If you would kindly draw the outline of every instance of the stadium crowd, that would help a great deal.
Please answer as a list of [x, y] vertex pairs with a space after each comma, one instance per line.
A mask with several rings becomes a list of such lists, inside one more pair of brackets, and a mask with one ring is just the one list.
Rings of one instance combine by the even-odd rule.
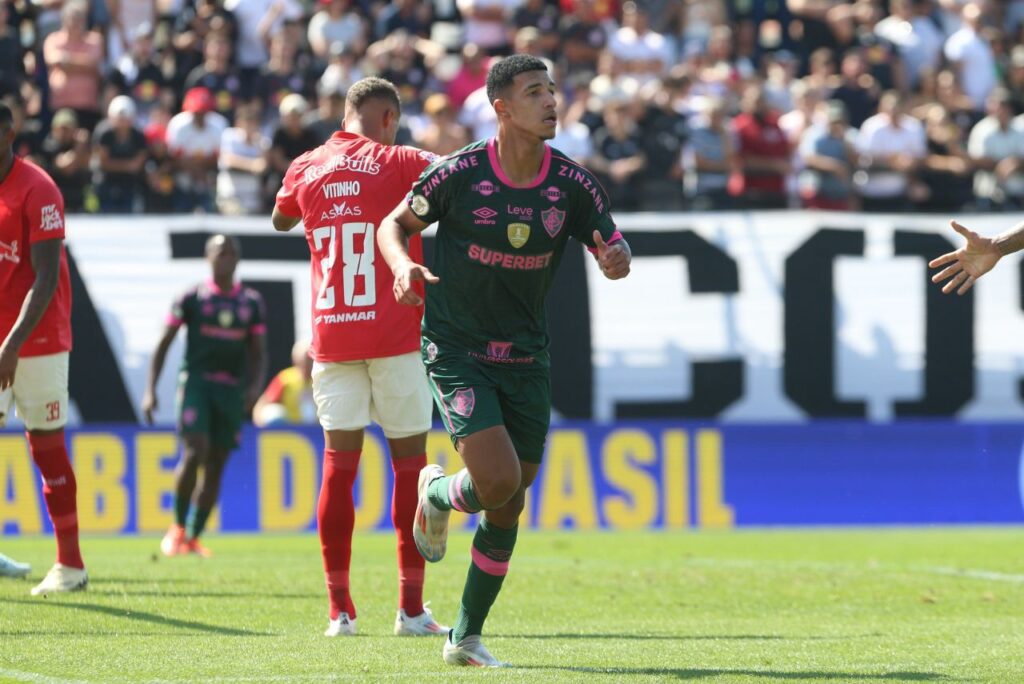
[[0, 97], [16, 114], [16, 153], [33, 159], [51, 174], [64, 194], [68, 212], [212, 212], [246, 214], [267, 212], [291, 159], [325, 141], [339, 126], [347, 86], [365, 75], [381, 75], [399, 85], [405, 112], [400, 141], [442, 154], [494, 133], [497, 126], [483, 88], [489, 60], [515, 51], [547, 58], [559, 89], [559, 133], [553, 144], [599, 174], [617, 210], [813, 207], [840, 210], [1024, 210], [1024, 0], [438, 0], [1, 0], [0, 5]]

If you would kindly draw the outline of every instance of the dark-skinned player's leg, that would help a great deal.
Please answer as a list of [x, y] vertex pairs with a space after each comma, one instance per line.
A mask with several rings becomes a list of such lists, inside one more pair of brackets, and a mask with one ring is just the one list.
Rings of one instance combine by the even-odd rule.
[[198, 475], [198, 469], [207, 459], [210, 447], [210, 438], [205, 432], [185, 432], [180, 435], [181, 447], [181, 455], [175, 469], [174, 523], [161, 541], [161, 552], [168, 557], [188, 552], [186, 545], [186, 528]]
[[192, 505], [186, 524], [186, 538], [185, 545], [188, 552], [195, 553], [204, 557], [209, 557], [213, 554], [198, 541], [218, 501], [223, 474], [231, 449], [227, 447], [209, 445], [206, 460], [202, 464], [201, 475], [197, 474], [197, 484], [194, 490]]

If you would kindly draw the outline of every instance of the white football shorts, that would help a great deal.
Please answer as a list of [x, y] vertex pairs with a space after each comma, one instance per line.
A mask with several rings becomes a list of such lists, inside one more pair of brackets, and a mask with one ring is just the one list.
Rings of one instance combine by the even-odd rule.
[[320, 425], [326, 430], [361, 430], [373, 422], [381, 426], [386, 437], [396, 439], [427, 432], [431, 426], [432, 400], [420, 351], [400, 355], [349, 362], [331, 363], [314, 362], [312, 373], [312, 388]]
[[62, 352], [56, 354], [19, 358], [13, 387], [0, 391], [0, 428], [5, 425], [13, 402], [19, 416], [25, 425], [26, 430], [54, 430], [62, 428], [66, 425], [69, 397], [68, 388], [69, 352]]

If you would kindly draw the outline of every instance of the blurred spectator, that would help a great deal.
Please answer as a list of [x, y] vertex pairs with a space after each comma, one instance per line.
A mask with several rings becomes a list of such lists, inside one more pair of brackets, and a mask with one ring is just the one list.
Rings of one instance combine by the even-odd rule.
[[28, 158], [38, 164], [44, 165], [39, 156], [43, 136], [42, 127], [37, 119], [26, 118], [24, 106], [20, 97], [15, 95], [0, 97], [0, 101], [12, 111], [12, 129], [14, 133], [12, 149], [15, 156]]
[[559, 43], [558, 28], [560, 14], [557, 7], [542, 0], [525, 0], [525, 3], [516, 10], [513, 17], [513, 25], [520, 31], [524, 28], [532, 28], [537, 31], [539, 47], [543, 54], [549, 57], [557, 52]]
[[685, 53], [691, 50], [702, 50], [706, 48], [713, 27], [727, 24], [728, 17], [725, 0], [683, 0], [678, 6], [682, 16], [680, 31], [682, 43], [680, 47], [680, 52]]
[[245, 105], [238, 108], [235, 119], [235, 127], [225, 129], [222, 135], [218, 160], [217, 193], [217, 206], [221, 213], [231, 215], [259, 213], [263, 208], [263, 177], [267, 169], [266, 156], [270, 146], [269, 140], [260, 131], [260, 113], [257, 105]]
[[324, 61], [328, 60], [330, 44], [340, 43], [348, 47], [358, 54], [363, 54], [369, 42], [368, 38], [369, 34], [367, 22], [355, 8], [352, 0], [320, 0], [321, 9], [310, 19], [307, 34], [309, 43], [314, 55]]
[[150, 113], [161, 99], [172, 94], [161, 66], [154, 58], [153, 39], [153, 29], [151, 24], [139, 24], [131, 34], [130, 50], [117, 61], [109, 76], [108, 83], [116, 94], [130, 95], [137, 107], [137, 117], [140, 124], [144, 125], [148, 122]]
[[280, 104], [288, 94], [295, 93], [306, 96], [306, 78], [296, 64], [297, 45], [289, 33], [282, 30], [270, 40], [270, 58], [268, 63], [262, 66], [255, 82], [254, 91], [255, 98], [266, 110], [265, 122], [272, 124], [276, 123]]
[[471, 142], [467, 130], [456, 122], [454, 109], [447, 95], [436, 93], [428, 97], [424, 104], [423, 110], [429, 121], [414, 137], [416, 146], [424, 150], [432, 152], [438, 155], [446, 155], [467, 145]]
[[715, 97], [704, 100], [704, 111], [691, 131], [682, 156], [682, 163], [684, 170], [684, 192], [692, 209], [701, 210], [736, 208], [738, 204], [732, 199], [727, 190], [730, 175], [736, 164], [735, 148], [732, 135], [727, 126], [724, 103]]
[[960, 210], [972, 201], [972, 180], [973, 164], [962, 142], [962, 131], [942, 104], [932, 104], [924, 117], [927, 140], [927, 155], [917, 176], [928, 190], [928, 195], [916, 209], [944, 212]]
[[800, 141], [798, 151], [802, 168], [798, 177], [798, 191], [803, 207], [820, 209], [847, 210], [852, 209], [853, 191], [853, 176], [857, 161], [857, 154], [853, 143], [857, 132], [849, 128], [845, 106], [840, 101], [829, 101], [825, 107], [825, 122], [823, 126], [815, 126], [806, 130]]
[[645, 208], [653, 210], [679, 210], [683, 208], [680, 159], [681, 151], [689, 132], [687, 117], [674, 109], [676, 99], [684, 98], [689, 86], [689, 79], [684, 76], [664, 76], [641, 87], [642, 113], [639, 120], [642, 152], [646, 162], [641, 174], [641, 202]]
[[988, 98], [988, 116], [973, 127], [968, 140], [968, 152], [975, 164], [974, 194], [987, 208], [1024, 209], [1024, 170], [1024, 127], [1014, 124], [1009, 93], [1003, 89], [995, 89]]
[[202, 64], [204, 58], [203, 49], [207, 36], [213, 33], [219, 33], [227, 36], [231, 44], [236, 44], [238, 33], [238, 26], [233, 14], [223, 8], [219, 0], [195, 0], [195, 4], [187, 3], [175, 20], [172, 36], [172, 43], [175, 59], [175, 79], [177, 88], [184, 87], [184, 80], [194, 69]]
[[0, 2], [0, 97], [9, 94], [16, 94], [20, 92], [20, 88], [26, 77], [24, 66], [24, 50], [19, 33], [13, 25], [9, 23], [9, 13], [8, 2]]
[[463, 20], [465, 42], [478, 44], [487, 54], [494, 55], [506, 54], [511, 43], [511, 26], [509, 22], [515, 10], [522, 4], [523, 0], [456, 0], [456, 4]]
[[622, 9], [621, 26], [609, 36], [608, 49], [614, 60], [612, 70], [617, 74], [631, 76], [639, 80], [641, 84], [661, 76], [673, 61], [671, 45], [663, 35], [650, 29], [650, 19], [647, 11], [632, 0], [623, 3]]
[[53, 118], [49, 135], [41, 142], [40, 157], [43, 167], [51, 176], [64, 197], [65, 209], [67, 213], [82, 212], [85, 208], [85, 190], [89, 182], [89, 166], [90, 156], [89, 131], [79, 126], [78, 117], [73, 110], [65, 108], [58, 111]]
[[741, 112], [732, 121], [732, 129], [737, 141], [737, 165], [730, 178], [728, 187], [730, 194], [748, 207], [765, 208], [785, 208], [787, 204], [785, 179], [791, 168], [789, 143], [778, 124], [778, 117], [767, 108], [762, 87], [755, 83], [744, 90], [741, 102]]
[[[822, 99], [818, 90], [811, 88], [803, 81], [795, 81], [791, 88], [793, 108], [780, 116], [777, 123], [784, 133], [789, 144], [795, 150], [806, 132], [815, 124], [815, 117]], [[845, 122], [845, 107], [843, 111]]]
[[231, 65], [232, 48], [229, 36], [225, 32], [212, 32], [207, 36], [204, 46], [204, 62], [191, 71], [183, 84], [187, 92], [195, 88], [203, 88], [213, 95], [214, 110], [223, 116], [228, 117], [232, 115], [237, 104], [241, 88], [241, 79], [236, 68]]
[[879, 95], [877, 82], [867, 71], [867, 63], [862, 50], [858, 48], [847, 52], [842, 61], [838, 83], [828, 94], [828, 98], [842, 102], [846, 109], [849, 125], [858, 129], [877, 109]]
[[451, 101], [453, 107], [460, 109], [469, 95], [485, 85], [489, 62], [480, 47], [474, 43], [466, 43], [461, 50], [462, 64], [458, 71], [448, 84], [446, 92]]
[[382, 8], [377, 17], [374, 39], [379, 40], [399, 30], [403, 30], [412, 35], [424, 38], [428, 38], [430, 34], [430, 29], [433, 19], [433, 4], [414, 0], [393, 0]]
[[168, 124], [166, 135], [168, 150], [175, 163], [176, 172], [173, 204], [175, 211], [189, 213], [199, 210], [209, 213], [214, 213], [213, 187], [222, 135], [228, 124], [225, 118], [216, 112], [212, 94], [204, 88], [194, 88], [186, 93], [182, 107], [183, 111], [172, 118]]
[[912, 90], [917, 88], [923, 76], [937, 71], [941, 60], [944, 37], [938, 26], [931, 18], [932, 0], [892, 0], [890, 4], [891, 15], [878, 22], [875, 28], [875, 33], [898, 47], [904, 65], [907, 88]]
[[830, 27], [836, 37], [834, 48], [844, 52], [851, 49], [859, 49], [866, 58], [868, 72], [877, 83], [880, 90], [896, 89], [905, 90], [906, 79], [904, 66], [895, 45], [875, 33], [874, 28], [882, 17], [879, 5], [873, 0], [856, 0], [852, 3], [838, 3], [828, 14]]
[[96, 159], [95, 187], [100, 209], [103, 213], [132, 213], [141, 207], [142, 194], [141, 189], [142, 173], [148, 157], [147, 143], [143, 134], [135, 125], [136, 107], [131, 98], [123, 94], [112, 99], [108, 108], [108, 118], [99, 123], [94, 134], [94, 152]]
[[612, 205], [623, 211], [635, 210], [639, 207], [641, 178], [646, 161], [643, 151], [643, 144], [634, 111], [634, 104], [625, 93], [610, 93], [604, 103], [602, 124], [592, 134], [593, 151], [590, 160], [590, 167], [606, 190]]
[[353, 83], [363, 78], [364, 73], [358, 64], [357, 55], [341, 43], [333, 43], [330, 48], [330, 60], [318, 83], [318, 92], [336, 92], [344, 94]]
[[320, 87], [318, 91], [318, 105], [316, 110], [308, 114], [304, 124], [317, 141], [317, 145], [322, 145], [336, 132], [340, 129], [344, 114], [345, 96], [343, 92], [336, 89], [327, 89]]
[[1024, 45], [1018, 45], [1013, 48], [1005, 77], [1006, 87], [1011, 94], [1013, 101], [1013, 106], [1015, 113], [1020, 114], [1024, 113]]
[[273, 378], [257, 401], [252, 411], [254, 423], [259, 427], [268, 427], [287, 424], [312, 424], [316, 422], [316, 408], [312, 395], [311, 377], [313, 361], [309, 353], [309, 343], [305, 341], [297, 341], [292, 347], [292, 365], [281, 371]]
[[770, 108], [780, 112], [788, 112], [792, 107], [791, 89], [796, 79], [798, 63], [794, 54], [784, 50], [780, 50], [766, 58], [766, 75], [764, 83], [765, 96]]
[[913, 174], [926, 154], [926, 137], [921, 122], [905, 114], [905, 100], [897, 91], [889, 91], [882, 95], [879, 107], [879, 113], [865, 121], [857, 137], [857, 147], [862, 175], [858, 173], [858, 187], [865, 211], [904, 211], [910, 199], [910, 186]]
[[292, 160], [317, 146], [317, 136], [305, 126], [303, 120], [309, 110], [308, 102], [300, 95], [291, 93], [283, 99], [279, 107], [280, 121], [278, 128], [274, 131], [268, 156], [270, 176], [268, 187], [277, 190]]
[[[144, 168], [145, 172], [144, 202], [147, 213], [163, 214], [172, 212], [174, 208], [173, 203], [176, 196], [175, 187], [176, 172], [174, 159], [170, 155], [166, 140], [167, 135], [167, 122], [155, 120], [149, 123], [144, 132], [147, 144], [148, 158]], [[154, 114], [164, 114], [159, 109]]]
[[991, 49], [986, 41], [979, 34], [982, 21], [982, 10], [979, 4], [970, 1], [963, 8], [963, 27], [947, 39], [945, 47], [945, 57], [953, 63], [961, 85], [974, 104], [975, 110], [982, 111], [985, 107], [986, 99], [996, 84], [996, 63]]
[[303, 9], [297, 0], [224, 0], [223, 7], [232, 14], [237, 24], [237, 36], [235, 42], [235, 65], [239, 70], [243, 91], [240, 96], [246, 98], [260, 68], [268, 59], [268, 46], [272, 38], [283, 29], [285, 21], [300, 21], [303, 17]]
[[607, 35], [601, 23], [593, 0], [583, 0], [574, 3], [570, 12], [562, 17], [559, 26], [559, 34], [562, 38], [561, 65], [564, 73], [570, 74], [585, 73], [596, 74], [598, 60], [608, 41]]
[[[445, 48], [439, 43], [410, 34], [400, 30], [367, 48], [365, 64], [377, 64], [376, 70], [381, 77], [392, 82], [398, 90], [402, 101], [408, 103], [418, 103], [421, 99], [420, 92], [428, 86], [440, 88], [440, 83], [433, 81], [431, 74], [434, 67], [445, 55]], [[407, 111], [417, 109], [414, 105], [403, 107]]]
[[809, 62], [809, 73], [803, 80], [809, 89], [817, 91], [822, 98], [834, 84], [837, 71], [835, 53], [831, 48], [819, 48], [810, 55]]
[[481, 87], [469, 95], [463, 105], [458, 118], [458, 123], [468, 130], [472, 139], [477, 140], [493, 137], [497, 132], [497, 119], [493, 107], [488, 99], [485, 87]]
[[110, 64], [115, 64], [128, 52], [134, 41], [133, 33], [139, 27], [145, 25], [153, 26], [157, 18], [156, 0], [105, 0], [110, 17], [110, 22], [107, 32], [107, 57]]
[[91, 131], [99, 119], [99, 108], [100, 76], [104, 52], [102, 35], [87, 28], [88, 4], [82, 0], [73, 0], [65, 5], [61, 13], [61, 29], [48, 36], [43, 47], [43, 55], [48, 70], [49, 104], [51, 109], [71, 108], [75, 111], [80, 125]]
[[558, 124], [555, 137], [549, 141], [550, 146], [558, 150], [580, 165], [590, 168], [590, 158], [593, 152], [590, 137], [590, 129], [577, 118], [581, 110], [573, 111], [565, 97], [558, 93], [556, 97], [556, 111], [558, 118]]

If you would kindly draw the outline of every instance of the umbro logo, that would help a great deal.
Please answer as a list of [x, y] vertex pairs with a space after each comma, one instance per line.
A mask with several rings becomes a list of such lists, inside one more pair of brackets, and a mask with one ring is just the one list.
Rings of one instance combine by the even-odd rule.
[[494, 217], [497, 216], [498, 212], [490, 207], [482, 207], [472, 211], [473, 215], [477, 217], [474, 221], [474, 225], [495, 225]]

